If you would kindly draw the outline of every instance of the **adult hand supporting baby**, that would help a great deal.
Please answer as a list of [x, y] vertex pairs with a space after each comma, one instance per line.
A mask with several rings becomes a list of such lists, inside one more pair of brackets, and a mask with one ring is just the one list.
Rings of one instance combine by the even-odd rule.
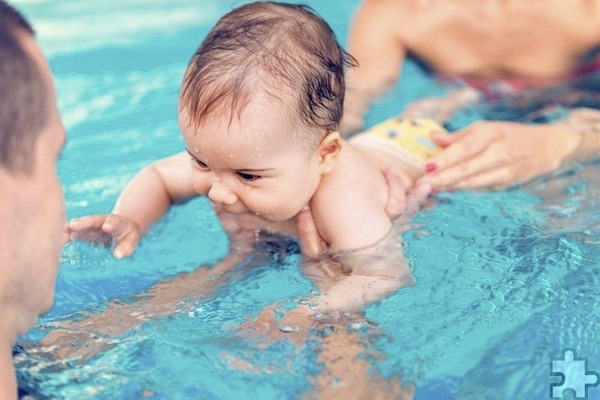
[[564, 123], [529, 125], [520, 123], [493, 121], [479, 121], [454, 134], [439, 132], [432, 133], [431, 139], [444, 150], [427, 161], [427, 174], [418, 181], [418, 183], [430, 183], [436, 190], [503, 188], [513, 184], [522, 183], [540, 175], [552, 172], [562, 164], [573, 159], [582, 139], [581, 135]]
[[[388, 168], [384, 173], [389, 189], [389, 195], [387, 204], [385, 209], [388, 216], [393, 219], [403, 214], [410, 214], [416, 211], [421, 203], [428, 197], [431, 192], [431, 185], [426, 182], [416, 185], [408, 194], [401, 178], [392, 168]], [[326, 243], [321, 237], [317, 229], [309, 207], [305, 207], [302, 211], [295, 216], [295, 220], [303, 254], [309, 257], [316, 257], [326, 251], [327, 247]]]

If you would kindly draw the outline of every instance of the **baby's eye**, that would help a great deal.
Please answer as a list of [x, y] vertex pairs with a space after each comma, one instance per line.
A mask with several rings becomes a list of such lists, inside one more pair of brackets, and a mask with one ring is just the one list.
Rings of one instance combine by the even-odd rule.
[[241, 179], [244, 181], [254, 181], [260, 179], [261, 177], [257, 175], [249, 174], [241, 172], [236, 172], [236, 173], [240, 179]]
[[198, 166], [202, 169], [208, 169], [208, 166], [203, 162], [195, 158], [192, 158], [192, 161]]

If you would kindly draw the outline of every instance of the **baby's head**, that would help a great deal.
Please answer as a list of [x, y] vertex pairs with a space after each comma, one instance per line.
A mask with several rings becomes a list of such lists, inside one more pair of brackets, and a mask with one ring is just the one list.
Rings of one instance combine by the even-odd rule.
[[[278, 220], [294, 216], [292, 208], [301, 207], [290, 196], [302, 198], [305, 204], [315, 191], [321, 175], [332, 170], [339, 147], [337, 129], [342, 116], [345, 87], [344, 72], [350, 58], [339, 45], [329, 25], [308, 7], [274, 2], [256, 2], [236, 8], [221, 19], [203, 42], [192, 59], [185, 75], [180, 96], [180, 123], [188, 150], [204, 172], [211, 172], [215, 177], [215, 186], [197, 188], [201, 193], [222, 185], [228, 171], [243, 182], [249, 193], [255, 189], [252, 185], [266, 184], [276, 178], [252, 173], [254, 171], [268, 171], [287, 180], [287, 186], [300, 185], [303, 193], [283, 193], [282, 188], [276, 185], [264, 191], [271, 192], [272, 207], [254, 207], [235, 191], [236, 182], [229, 182], [227, 190], [231, 196], [208, 195], [215, 201], [230, 204], [235, 196], [251, 211], [269, 219]], [[285, 212], [277, 212], [277, 202], [285, 198], [293, 203]]]
[[[345, 90], [344, 70], [348, 63], [349, 57], [339, 45], [332, 30], [325, 21], [309, 8], [304, 6], [270, 2], [256, 2], [239, 7], [222, 17], [201, 45], [189, 64], [181, 91], [180, 108], [185, 110], [191, 124], [201, 126], [208, 120], [217, 118], [240, 119], [247, 105], [258, 97], [267, 98], [270, 108], [283, 109], [301, 126], [286, 139], [316, 146], [322, 137], [320, 133], [331, 132], [337, 129], [342, 116]], [[311, 130], [317, 135], [311, 136], [307, 130]]]

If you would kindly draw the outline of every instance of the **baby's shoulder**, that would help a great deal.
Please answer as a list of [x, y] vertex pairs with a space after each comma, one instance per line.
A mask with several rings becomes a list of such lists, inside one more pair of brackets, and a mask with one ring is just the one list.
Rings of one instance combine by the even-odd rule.
[[325, 241], [337, 250], [355, 248], [366, 246], [380, 238], [388, 231], [391, 225], [390, 219], [385, 212], [388, 194], [387, 185], [383, 176], [379, 171], [367, 168], [363, 169], [358, 165], [345, 165], [341, 164], [330, 174], [324, 177], [317, 191], [311, 200], [311, 207], [316, 226]]

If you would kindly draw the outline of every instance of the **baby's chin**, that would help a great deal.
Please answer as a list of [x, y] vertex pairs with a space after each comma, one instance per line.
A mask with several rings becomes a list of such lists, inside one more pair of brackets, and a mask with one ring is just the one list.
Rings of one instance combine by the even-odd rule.
[[279, 218], [272, 216], [267, 217], [266, 213], [248, 211], [248, 212], [233, 214], [241, 227], [249, 229], [259, 228], [266, 227], [271, 223], [276, 223], [289, 220], [291, 218]]
[[266, 220], [270, 222], [281, 222], [289, 220], [293, 218], [297, 213], [293, 214], [276, 213], [270, 212], [258, 211], [253, 214], [260, 218]]
[[264, 220], [275, 223], [284, 222], [293, 219], [296, 215], [302, 211], [302, 207], [296, 210], [292, 209], [280, 210], [251, 210], [251, 212], [258, 217]]

